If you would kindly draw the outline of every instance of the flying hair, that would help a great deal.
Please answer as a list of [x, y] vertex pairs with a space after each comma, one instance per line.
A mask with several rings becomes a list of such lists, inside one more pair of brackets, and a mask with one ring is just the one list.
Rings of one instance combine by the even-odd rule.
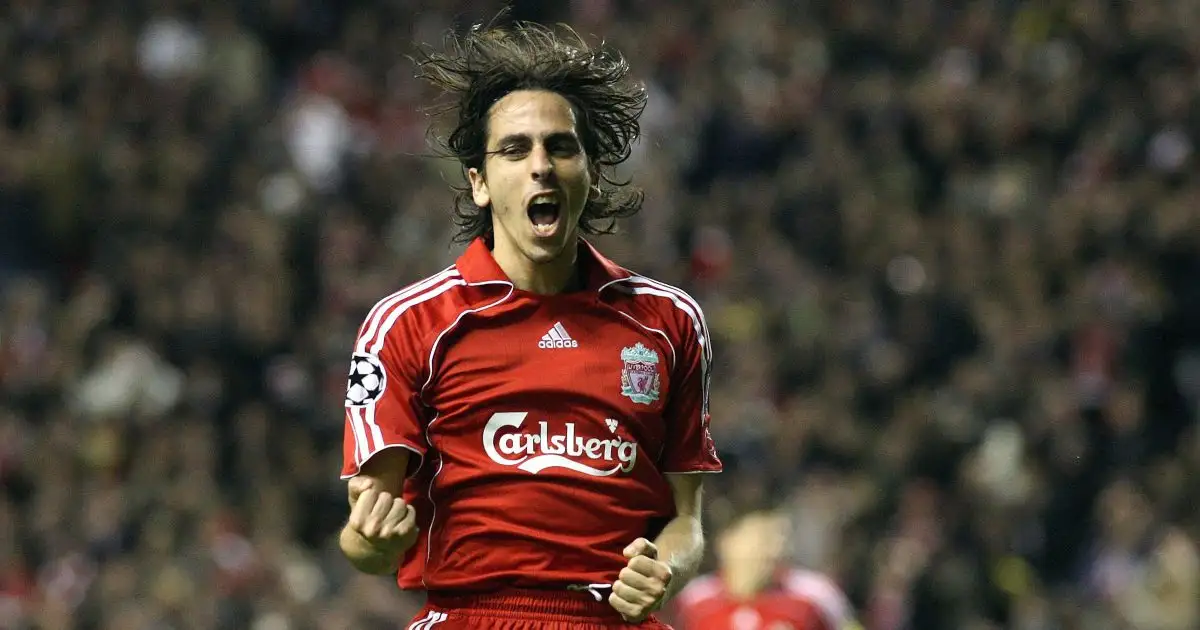
[[[629, 159], [633, 142], [640, 136], [640, 117], [648, 100], [644, 85], [630, 78], [630, 66], [621, 53], [602, 44], [592, 49], [575, 31], [564, 25], [556, 30], [528, 21], [498, 27], [494, 21], [488, 25], [478, 24], [465, 32], [447, 34], [442, 51], [423, 46], [413, 58], [418, 68], [417, 76], [440, 90], [445, 100], [431, 111], [436, 118], [448, 119], [450, 132], [443, 136], [430, 127], [430, 141], [439, 155], [457, 160], [465, 173], [472, 168], [483, 171], [487, 151], [488, 121], [492, 106], [507, 94], [520, 90], [544, 90], [560, 94], [575, 110], [579, 137], [600, 191], [586, 202], [578, 228], [585, 234], [608, 234], [615, 230], [617, 220], [638, 213], [645, 197], [641, 189], [613, 180], [613, 168]], [[454, 240], [462, 242], [492, 233], [491, 208], [476, 206], [466, 184], [455, 186], [454, 213], [458, 231]]]

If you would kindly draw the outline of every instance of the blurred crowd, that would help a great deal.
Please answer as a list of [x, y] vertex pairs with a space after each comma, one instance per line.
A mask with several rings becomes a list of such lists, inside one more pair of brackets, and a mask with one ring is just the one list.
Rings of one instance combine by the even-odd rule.
[[[563, 22], [623, 49], [651, 92], [641, 143], [621, 172], [648, 191], [645, 211], [598, 245], [625, 266], [685, 288], [702, 301], [717, 343], [712, 426], [728, 472], [710, 481], [707, 504], [712, 529], [743, 510], [772, 503], [792, 516], [791, 561], [833, 575], [850, 595], [867, 630], [1193, 630], [1200, 626], [1200, 501], [1200, 194], [1195, 143], [1200, 139], [1200, 3], [1191, 1], [713, 0], [514, 1], [513, 16]], [[420, 603], [385, 579], [354, 575], [331, 542], [347, 510], [340, 468], [345, 373], [355, 327], [374, 300], [453, 261], [450, 191], [458, 166], [427, 157], [428, 89], [412, 80], [411, 47], [496, 13], [497, 2], [463, 0], [123, 0], [115, 2], [8, 0], [0, 5], [0, 629], [299, 630], [394, 628]]]

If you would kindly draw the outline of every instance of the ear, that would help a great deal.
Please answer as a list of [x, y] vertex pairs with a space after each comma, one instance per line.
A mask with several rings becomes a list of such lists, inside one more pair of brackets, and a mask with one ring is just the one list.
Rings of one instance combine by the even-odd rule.
[[470, 168], [467, 173], [472, 192], [472, 197], [475, 204], [480, 208], [484, 208], [490, 205], [490, 195], [485, 177], [479, 169], [475, 168]]

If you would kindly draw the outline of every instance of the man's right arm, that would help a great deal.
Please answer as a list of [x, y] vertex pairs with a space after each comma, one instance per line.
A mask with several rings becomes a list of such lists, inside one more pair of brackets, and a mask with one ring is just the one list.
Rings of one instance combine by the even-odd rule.
[[358, 570], [373, 574], [389, 574], [404, 566], [405, 554], [419, 543], [414, 509], [403, 500], [406, 477], [419, 471], [427, 449], [425, 434], [429, 412], [421, 397], [421, 384], [429, 381], [425, 363], [430, 351], [424, 340], [430, 318], [437, 319], [437, 312], [430, 311], [424, 321], [414, 315], [414, 306], [443, 293], [457, 282], [453, 273], [445, 273], [437, 278], [443, 288], [423, 293], [418, 288], [432, 284], [434, 278], [384, 298], [370, 310], [361, 325], [354, 344], [347, 381], [341, 478], [348, 481], [350, 515], [339, 537], [340, 549]]
[[340, 535], [339, 541], [342, 552], [356, 569], [365, 573], [378, 575], [396, 572], [403, 555], [416, 543], [418, 531], [415, 522], [415, 511], [401, 498], [411, 452], [404, 448], [389, 448], [377, 453], [363, 464], [358, 474], [348, 480], [348, 499], [350, 506], [350, 516]]

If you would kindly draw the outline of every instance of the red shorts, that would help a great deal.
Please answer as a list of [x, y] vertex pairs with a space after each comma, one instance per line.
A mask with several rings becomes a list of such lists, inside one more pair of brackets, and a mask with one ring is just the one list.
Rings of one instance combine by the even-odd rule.
[[671, 630], [669, 626], [652, 617], [640, 624], [627, 624], [607, 601], [598, 601], [585, 592], [525, 591], [508, 591], [499, 593], [476, 595], [455, 595], [430, 593], [426, 605], [407, 627], [411, 630], [616, 630], [620, 629]]

